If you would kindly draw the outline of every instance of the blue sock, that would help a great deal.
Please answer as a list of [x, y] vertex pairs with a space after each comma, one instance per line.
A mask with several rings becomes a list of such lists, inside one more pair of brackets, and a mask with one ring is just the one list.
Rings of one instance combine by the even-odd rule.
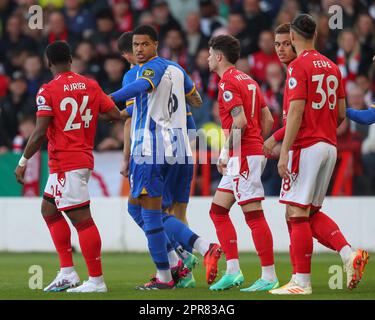
[[173, 215], [169, 215], [163, 214], [163, 222], [165, 230], [169, 238], [173, 242], [181, 244], [186, 251], [192, 252], [194, 243], [199, 236], [194, 233], [191, 229]]
[[144, 222], [142, 216], [142, 209], [140, 205], [135, 205], [128, 202], [128, 211], [130, 215], [140, 228], [143, 229], [144, 225]]
[[170, 268], [168, 260], [167, 245], [167, 238], [164, 229], [162, 219], [162, 214], [160, 210], [149, 210], [142, 208], [142, 215], [144, 223], [144, 229], [146, 236], [148, 240], [148, 245], [151, 256], [158, 270], [167, 270]]

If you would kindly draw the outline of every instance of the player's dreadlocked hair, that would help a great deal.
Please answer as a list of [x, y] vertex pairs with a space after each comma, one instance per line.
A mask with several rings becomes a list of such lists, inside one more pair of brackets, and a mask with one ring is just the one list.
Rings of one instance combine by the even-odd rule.
[[316, 29], [316, 23], [313, 18], [313, 17], [307, 14], [300, 14], [294, 18], [291, 24], [291, 29], [306, 39], [312, 39], [314, 36]]
[[158, 34], [155, 28], [149, 25], [142, 25], [138, 27], [133, 31], [133, 35], [148, 35], [154, 42], [158, 41]]
[[209, 43], [207, 44], [214, 50], [221, 51], [225, 57], [231, 64], [235, 64], [236, 63], [240, 56], [240, 51], [241, 49], [239, 40], [234, 37], [230, 35], [220, 35], [218, 36], [210, 39]]
[[71, 50], [67, 42], [63, 41], [55, 41], [47, 46], [45, 53], [49, 61], [52, 65], [62, 64], [66, 64], [72, 62]]
[[133, 32], [129, 31], [130, 32], [124, 32], [120, 37], [118, 40], [118, 48], [120, 52], [130, 53], [133, 51], [132, 48], [132, 44]]

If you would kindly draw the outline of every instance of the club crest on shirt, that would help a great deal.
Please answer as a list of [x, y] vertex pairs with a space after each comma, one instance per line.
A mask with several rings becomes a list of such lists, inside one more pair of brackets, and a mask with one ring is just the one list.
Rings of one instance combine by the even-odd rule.
[[38, 95], [36, 99], [37, 106], [38, 105], [45, 105], [46, 101], [46, 99], [42, 96]]
[[297, 81], [294, 77], [290, 77], [288, 83], [289, 89], [294, 89], [297, 85]]
[[223, 96], [224, 101], [227, 102], [231, 101], [233, 99], [233, 95], [232, 92], [228, 91], [224, 91]]
[[153, 78], [155, 75], [155, 71], [151, 69], [147, 68], [149, 69], [145, 69], [142, 74], [142, 76], [150, 78]]

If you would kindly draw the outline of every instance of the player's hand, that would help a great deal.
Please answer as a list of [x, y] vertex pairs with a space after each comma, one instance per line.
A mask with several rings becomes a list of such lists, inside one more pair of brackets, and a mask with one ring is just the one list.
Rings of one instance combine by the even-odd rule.
[[263, 153], [267, 156], [272, 154], [272, 151], [277, 144], [277, 142], [273, 136], [271, 136], [264, 142], [263, 149]]
[[220, 174], [225, 175], [226, 175], [228, 159], [223, 158], [219, 158], [217, 162], [217, 168]]
[[123, 177], [128, 177], [129, 173], [129, 161], [125, 160], [123, 160], [121, 166], [121, 172], [120, 170], [121, 175], [125, 176]]
[[280, 153], [280, 156], [278, 164], [278, 172], [281, 178], [286, 179], [289, 177], [290, 171], [289, 171], [287, 166], [288, 166], [289, 157], [288, 152], [284, 152]]
[[26, 169], [26, 166], [20, 167], [22, 166], [17, 166], [15, 170], [15, 174], [17, 182], [23, 185], [24, 183], [24, 177]]

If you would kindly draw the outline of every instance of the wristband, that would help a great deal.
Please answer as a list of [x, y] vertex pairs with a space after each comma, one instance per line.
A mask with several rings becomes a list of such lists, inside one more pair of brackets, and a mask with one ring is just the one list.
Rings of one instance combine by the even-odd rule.
[[26, 166], [28, 159], [26, 159], [22, 154], [22, 156], [19, 161], [18, 165], [21, 167], [22, 167]]

